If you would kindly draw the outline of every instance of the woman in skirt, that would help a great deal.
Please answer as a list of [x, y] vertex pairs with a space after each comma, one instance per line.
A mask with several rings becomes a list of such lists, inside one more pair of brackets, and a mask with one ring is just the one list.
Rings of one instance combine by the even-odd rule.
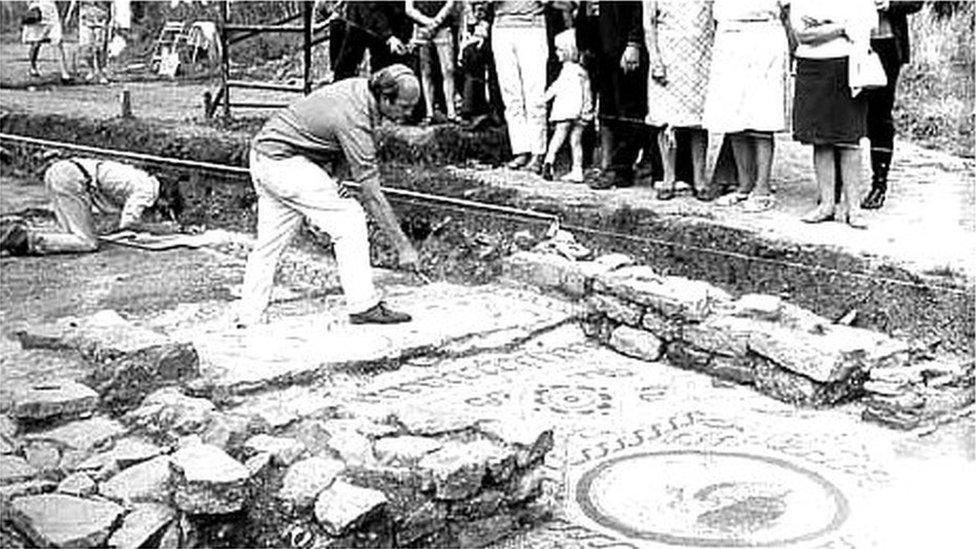
[[784, 0], [716, 0], [712, 11], [717, 25], [704, 117], [705, 125], [710, 132], [727, 134], [733, 153], [738, 183], [737, 190], [718, 199], [717, 204], [727, 206], [741, 203], [746, 211], [757, 212], [771, 208], [774, 203], [770, 182], [774, 148], [774, 133], [786, 130], [786, 94], [788, 59], [786, 4]]
[[648, 94], [646, 123], [658, 129], [658, 144], [664, 167], [664, 181], [657, 189], [657, 199], [666, 200], [675, 197], [677, 153], [676, 129], [686, 133], [690, 136], [693, 169], [692, 186], [696, 196], [703, 196], [707, 190], [705, 175], [705, 159], [707, 151], [707, 131], [703, 128], [702, 121], [712, 46], [713, 30], [710, 0], [645, 0], [642, 4], [646, 46], [649, 57], [650, 76], [648, 80]]
[[22, 42], [30, 45], [29, 59], [30, 63], [30, 76], [39, 78], [40, 74], [37, 63], [41, 45], [48, 42], [55, 49], [58, 59], [62, 82], [69, 82], [72, 78], [67, 68], [66, 57], [62, 42], [63, 32], [60, 14], [54, 0], [32, 0], [28, 5], [28, 10], [39, 12], [41, 20], [31, 23], [24, 24], [22, 30]]
[[799, 43], [796, 51], [797, 63], [793, 118], [794, 138], [802, 143], [814, 145], [814, 168], [819, 191], [819, 204], [801, 219], [805, 222], [814, 223], [835, 220], [861, 228], [852, 211], [852, 202], [860, 171], [860, 139], [866, 136], [867, 105], [863, 94], [853, 95], [849, 83], [849, 58], [855, 47], [867, 49], [871, 31], [878, 19], [873, 0], [794, 0], [791, 6], [790, 21]]

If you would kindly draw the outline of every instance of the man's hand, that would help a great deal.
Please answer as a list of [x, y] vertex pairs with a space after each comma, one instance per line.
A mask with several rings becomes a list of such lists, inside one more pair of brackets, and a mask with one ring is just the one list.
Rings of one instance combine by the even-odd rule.
[[637, 70], [639, 66], [640, 56], [638, 47], [632, 44], [628, 44], [620, 59], [620, 68], [626, 73], [627, 73]]
[[389, 48], [391, 53], [395, 55], [405, 55], [407, 52], [407, 48], [396, 36], [392, 36], [387, 40], [387, 44]]
[[875, 0], [875, 6], [878, 11], [887, 11], [889, 8], [891, 3], [890, 0]]

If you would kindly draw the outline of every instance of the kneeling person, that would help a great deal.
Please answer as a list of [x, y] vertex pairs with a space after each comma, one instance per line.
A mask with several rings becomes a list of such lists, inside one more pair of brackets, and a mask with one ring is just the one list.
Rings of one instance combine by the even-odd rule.
[[250, 170], [258, 201], [258, 231], [256, 244], [248, 258], [237, 324], [244, 326], [257, 322], [268, 305], [276, 268], [281, 254], [299, 227], [303, 217], [329, 234], [333, 242], [340, 278], [352, 323], [397, 323], [411, 321], [411, 316], [388, 309], [378, 296], [373, 284], [365, 213], [359, 202], [346, 196], [344, 187], [324, 168], [341, 154], [349, 164], [354, 180], [362, 185], [361, 199], [363, 204], [397, 248], [401, 267], [416, 268], [418, 254], [397, 223], [396, 217], [381, 191], [374, 135], [382, 117], [401, 122], [413, 109], [420, 96], [419, 82], [411, 70], [403, 65], [390, 65], [367, 78], [350, 78], [325, 86], [295, 102], [268, 122], [251, 142]]
[[[93, 207], [102, 213], [120, 215], [118, 228], [156, 233], [176, 232], [175, 216], [179, 214], [182, 203], [175, 185], [161, 192], [160, 180], [146, 172], [124, 163], [86, 158], [71, 158], [54, 161], [44, 172], [44, 181], [59, 227], [59, 231], [38, 231], [17, 220], [4, 229], [0, 248], [14, 255], [41, 255], [65, 253], [86, 253], [98, 250], [99, 244], [92, 213]], [[165, 210], [174, 222], [155, 223], [142, 220], [144, 212], [151, 208]]]

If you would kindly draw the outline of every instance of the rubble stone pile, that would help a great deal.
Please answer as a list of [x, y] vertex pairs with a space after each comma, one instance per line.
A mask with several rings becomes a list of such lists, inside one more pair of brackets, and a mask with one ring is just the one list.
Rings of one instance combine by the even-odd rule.
[[127, 322], [111, 310], [20, 332], [22, 346], [82, 353], [91, 363], [93, 373], [82, 380], [52, 380], [17, 388], [0, 413], [0, 491], [3, 512], [0, 530], [4, 547], [49, 546], [187, 547], [202, 546], [310, 546], [321, 547], [482, 546], [547, 517], [550, 500], [543, 483], [542, 462], [553, 443], [551, 427], [446, 415], [413, 408], [356, 409], [328, 408], [315, 415], [273, 425], [263, 414], [223, 409], [199, 390], [196, 353], [193, 348]]
[[506, 259], [502, 276], [576, 299], [580, 305], [579, 317], [586, 335], [628, 356], [652, 362], [665, 358], [678, 367], [696, 370], [729, 381], [750, 386], [779, 400], [803, 406], [826, 406], [866, 396], [865, 418], [896, 426], [912, 428], [973, 404], [973, 367], [947, 367], [934, 360], [925, 360], [906, 343], [871, 330], [838, 324], [773, 295], [750, 294], [737, 297], [706, 282], [660, 274], [617, 253], [584, 261], [564, 253], [552, 253], [553, 246], [539, 245], [532, 251], [520, 251]]

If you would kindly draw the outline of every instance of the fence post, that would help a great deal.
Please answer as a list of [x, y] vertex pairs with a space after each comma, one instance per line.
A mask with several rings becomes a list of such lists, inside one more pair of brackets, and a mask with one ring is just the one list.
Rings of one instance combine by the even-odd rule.
[[303, 2], [303, 47], [304, 61], [303, 66], [304, 72], [303, 74], [304, 94], [308, 95], [311, 91], [312, 84], [311, 80], [312, 76], [312, 39], [314, 11], [314, 2], [307, 0]]

